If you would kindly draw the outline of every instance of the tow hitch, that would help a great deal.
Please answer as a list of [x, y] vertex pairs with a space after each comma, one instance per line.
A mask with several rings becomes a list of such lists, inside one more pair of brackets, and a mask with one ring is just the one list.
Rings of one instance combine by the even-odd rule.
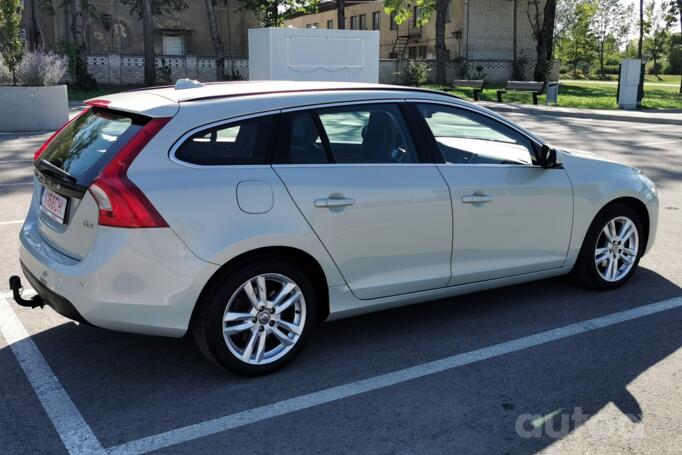
[[15, 275], [9, 278], [9, 287], [12, 291], [13, 295], [13, 298], [18, 305], [26, 307], [34, 308], [38, 307], [43, 308], [46, 303], [40, 296], [36, 294], [29, 299], [24, 299], [21, 295], [23, 287], [21, 281], [20, 277]]

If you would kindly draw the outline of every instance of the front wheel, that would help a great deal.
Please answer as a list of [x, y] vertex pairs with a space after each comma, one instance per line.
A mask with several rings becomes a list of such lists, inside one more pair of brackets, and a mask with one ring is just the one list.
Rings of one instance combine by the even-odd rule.
[[579, 257], [574, 269], [574, 274], [578, 280], [584, 284], [597, 289], [613, 289], [622, 285], [630, 279], [638, 266], [644, 247], [643, 242], [641, 219], [634, 210], [628, 206], [621, 204], [613, 204], [603, 209], [597, 216], [590, 227], [583, 243]]
[[293, 359], [303, 347], [315, 319], [316, 296], [313, 287], [307, 277], [301, 270], [282, 259], [263, 259], [231, 269], [224, 274], [222, 279], [212, 284], [201, 301], [193, 325], [193, 334], [198, 347], [210, 360], [227, 369], [240, 374], [253, 375], [264, 374], [278, 369]]

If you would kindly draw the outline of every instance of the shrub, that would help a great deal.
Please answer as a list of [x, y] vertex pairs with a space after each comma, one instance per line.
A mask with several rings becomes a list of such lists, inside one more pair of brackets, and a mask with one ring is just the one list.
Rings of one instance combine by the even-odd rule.
[[169, 63], [164, 59], [166, 58], [161, 58], [161, 63], [159, 67], [157, 67], [157, 76], [156, 74], [157, 83], [166, 85], [172, 83], [172, 69]]
[[528, 58], [523, 53], [513, 62], [512, 73], [512, 80], [520, 81], [525, 79], [526, 67], [528, 63]]
[[424, 84], [429, 81], [431, 69], [430, 65], [423, 60], [417, 60], [409, 59], [403, 75], [406, 84], [409, 85], [419, 86]]
[[17, 74], [18, 78], [24, 85], [31, 86], [50, 86], [57, 85], [63, 77], [66, 72], [68, 67], [67, 58], [62, 56], [57, 55], [51, 52], [33, 51], [25, 54], [17, 69]]
[[12, 75], [9, 69], [5, 64], [3, 59], [1, 57], [0, 60], [0, 84], [8, 84], [12, 82]]
[[229, 71], [225, 76], [224, 75], [226, 81], [240, 81], [245, 80], [244, 76], [236, 69]]

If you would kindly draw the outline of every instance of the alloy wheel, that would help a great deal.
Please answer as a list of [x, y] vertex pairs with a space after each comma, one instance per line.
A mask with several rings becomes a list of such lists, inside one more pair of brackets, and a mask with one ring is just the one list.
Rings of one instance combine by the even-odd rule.
[[595, 264], [600, 277], [608, 282], [617, 282], [627, 276], [634, 266], [639, 252], [639, 237], [637, 227], [631, 219], [625, 216], [619, 216], [606, 223], [597, 239], [594, 255]]
[[230, 352], [241, 361], [254, 365], [263, 365], [273, 362], [287, 354], [299, 340], [304, 327], [306, 316], [306, 304], [302, 291], [294, 281], [284, 275], [272, 273], [267, 273], [255, 276], [246, 281], [233, 293], [226, 306], [223, 317], [222, 326], [223, 337]]

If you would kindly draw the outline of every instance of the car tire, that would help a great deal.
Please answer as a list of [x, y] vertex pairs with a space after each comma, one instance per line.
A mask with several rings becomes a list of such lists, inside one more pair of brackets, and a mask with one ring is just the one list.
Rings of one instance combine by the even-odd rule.
[[598, 213], [587, 232], [577, 261], [573, 270], [573, 275], [576, 280], [587, 287], [600, 290], [607, 290], [614, 289], [623, 285], [630, 279], [636, 270], [640, 259], [645, 247], [645, 239], [640, 217], [635, 210], [624, 204], [617, 203], [606, 206]]
[[[209, 284], [202, 294], [193, 318], [191, 330], [198, 348], [210, 361], [223, 368], [242, 375], [253, 376], [270, 373], [289, 363], [302, 349], [316, 320], [316, 308], [318, 300], [314, 287], [305, 273], [285, 258], [269, 257], [240, 263], [228, 268]], [[263, 284], [265, 288], [265, 298], [261, 297]]]

